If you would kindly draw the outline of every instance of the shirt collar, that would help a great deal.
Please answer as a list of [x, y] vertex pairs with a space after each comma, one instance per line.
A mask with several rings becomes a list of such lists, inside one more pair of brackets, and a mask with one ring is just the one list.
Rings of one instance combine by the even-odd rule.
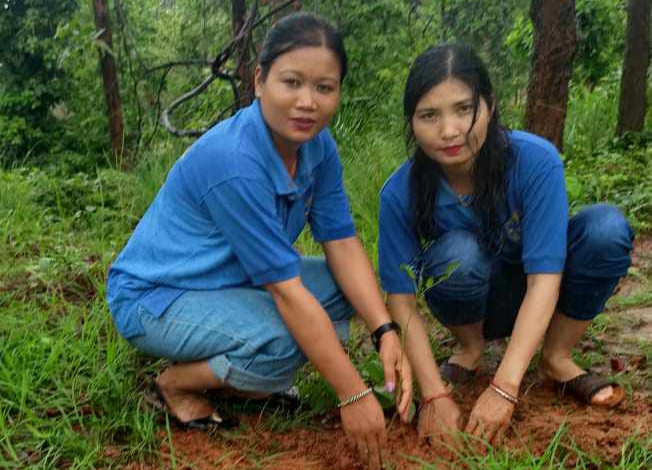
[[440, 180], [441, 183], [440, 190], [437, 195], [436, 203], [437, 207], [445, 207], [458, 205], [460, 202], [458, 197], [450, 186], [445, 177], [441, 177]]

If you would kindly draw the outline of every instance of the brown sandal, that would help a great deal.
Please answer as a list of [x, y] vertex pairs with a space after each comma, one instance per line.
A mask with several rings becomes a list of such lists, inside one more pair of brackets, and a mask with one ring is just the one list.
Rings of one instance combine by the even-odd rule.
[[451, 384], [460, 385], [468, 384], [476, 378], [477, 370], [472, 370], [451, 362], [447, 358], [439, 367], [439, 371], [442, 378], [443, 379]]
[[[614, 407], [620, 403], [625, 397], [625, 392], [622, 386], [612, 381], [610, 381], [591, 372], [586, 372], [568, 381], [555, 383], [556, 388], [562, 396], [567, 394], [573, 396], [579, 401], [585, 404], [595, 406]], [[600, 391], [610, 386], [613, 388], [612, 396], [604, 402], [596, 403], [592, 402], [593, 397]]]

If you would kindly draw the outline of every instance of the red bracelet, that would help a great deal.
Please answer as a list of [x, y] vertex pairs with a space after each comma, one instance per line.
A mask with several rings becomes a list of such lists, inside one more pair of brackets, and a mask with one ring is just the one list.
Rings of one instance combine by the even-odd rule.
[[432, 402], [442, 398], [450, 397], [452, 396], [452, 392], [447, 390], [446, 392], [432, 396], [433, 397], [426, 398], [421, 400], [421, 406], [424, 406]]

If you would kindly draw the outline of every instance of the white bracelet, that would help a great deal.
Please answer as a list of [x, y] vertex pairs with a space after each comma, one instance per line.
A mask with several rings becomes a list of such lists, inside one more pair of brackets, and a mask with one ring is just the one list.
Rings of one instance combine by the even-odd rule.
[[373, 392], [371, 387], [351, 396], [340, 402], [337, 406], [339, 408], [346, 406], [358, 401], [367, 395]]

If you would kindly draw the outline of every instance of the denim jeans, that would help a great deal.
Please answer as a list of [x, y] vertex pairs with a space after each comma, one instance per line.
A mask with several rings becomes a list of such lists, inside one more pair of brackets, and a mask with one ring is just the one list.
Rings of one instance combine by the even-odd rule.
[[[289, 332], [276, 307], [270, 294], [262, 288], [234, 288], [221, 290], [203, 291], [188, 291], [171, 304], [161, 317], [156, 318], [141, 307], [138, 314], [146, 334], [128, 339], [131, 344], [148, 355], [183, 362], [206, 360], [216, 377], [222, 382], [239, 390], [272, 393], [286, 390], [291, 387], [296, 370], [306, 362], [306, 358]], [[321, 304], [329, 316], [341, 341], [347, 340], [349, 321], [354, 311], [341, 292], [330, 272], [324, 259], [313, 257], [302, 258], [300, 277], [304, 285]]]
[[[484, 321], [484, 336], [488, 339], [509, 336], [526, 292], [527, 278], [522, 265], [501, 259], [500, 254], [491, 257], [482, 247], [474, 234], [464, 231], [449, 231], [436, 240], [424, 254], [423, 274], [424, 278], [441, 276], [451, 262], [459, 262], [458, 267], [448, 279], [426, 291], [425, 297], [433, 315], [444, 325], [457, 326]], [[596, 204], [583, 209], [569, 220], [566, 258], [557, 310], [572, 318], [580, 320], [591, 320], [604, 309], [605, 303], [630, 265], [633, 233], [626, 220], [617, 209], [605, 204]]]

